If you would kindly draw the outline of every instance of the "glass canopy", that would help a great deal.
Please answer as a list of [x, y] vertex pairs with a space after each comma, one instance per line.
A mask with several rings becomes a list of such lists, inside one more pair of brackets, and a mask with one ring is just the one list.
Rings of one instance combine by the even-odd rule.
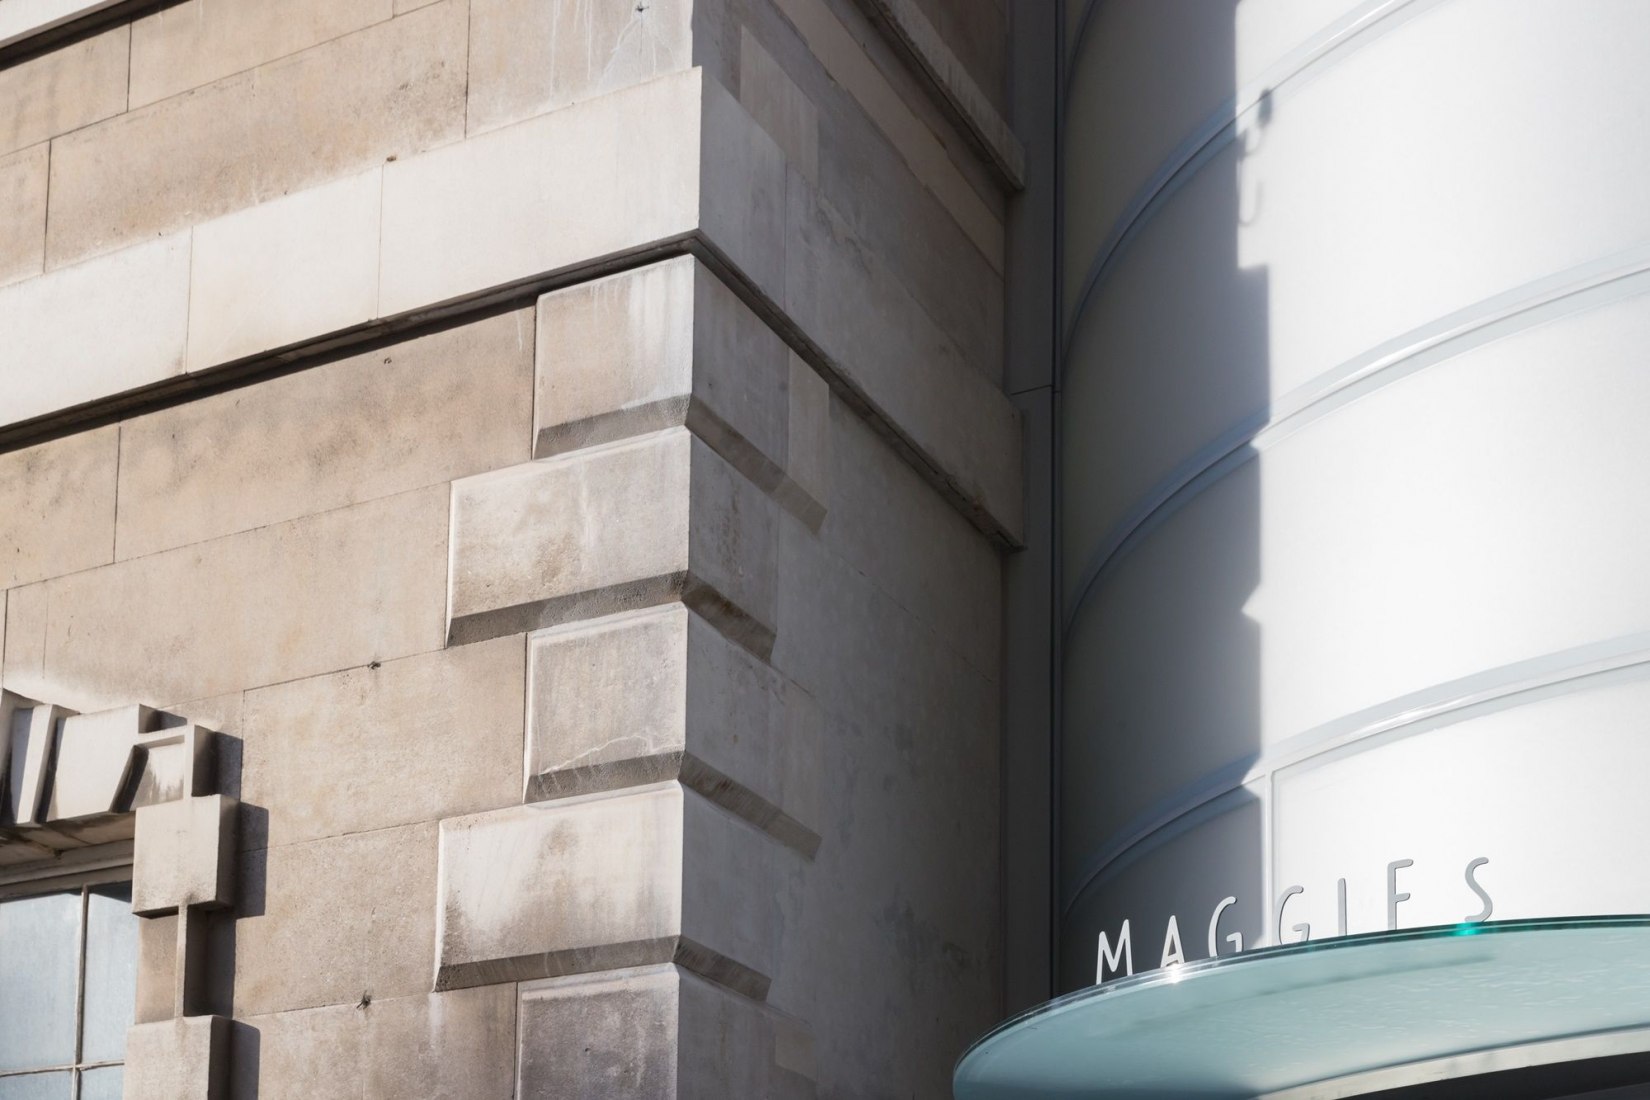
[[[1479, 1055], [1542, 1044], [1548, 1061], [1565, 1057], [1562, 1041], [1589, 1037], [1591, 1054], [1650, 1049], [1650, 1014], [1650, 917], [1632, 916], [1474, 924], [1367, 935], [1279, 947], [1187, 964], [1085, 989], [1012, 1018], [975, 1043], [958, 1062], [954, 1080], [956, 1100], [1080, 1097], [1117, 1100], [1257, 1097], [1330, 1081], [1344, 1082], [1332, 1095], [1352, 1096], [1364, 1091], [1348, 1079], [1411, 1066], [1433, 1080], [1485, 1071]], [[1503, 1059], [1488, 1068], [1513, 1068], [1518, 1061]], [[1377, 1087], [1406, 1083], [1400, 1074]]]

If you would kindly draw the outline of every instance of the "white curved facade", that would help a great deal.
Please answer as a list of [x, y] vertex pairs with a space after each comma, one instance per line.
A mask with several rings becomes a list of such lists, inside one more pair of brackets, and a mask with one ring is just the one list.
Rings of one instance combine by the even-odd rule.
[[1637, 0], [1097, 0], [1069, 5], [1064, 195], [1065, 333], [1060, 422], [1063, 655], [1060, 840], [1061, 988], [1094, 983], [1100, 934], [1115, 950], [1126, 919], [1136, 973], [1162, 963], [1171, 914], [1187, 960], [1208, 954], [1211, 916], [1218, 950], [1301, 938], [1480, 919], [1490, 897], [1495, 918], [1650, 911], [1650, 491], [1650, 5]]

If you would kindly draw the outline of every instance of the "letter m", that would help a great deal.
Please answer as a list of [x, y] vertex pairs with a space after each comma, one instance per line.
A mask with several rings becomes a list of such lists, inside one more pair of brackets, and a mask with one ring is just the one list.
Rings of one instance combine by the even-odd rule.
[[1096, 975], [1096, 985], [1102, 983], [1108, 969], [1116, 976], [1120, 966], [1125, 976], [1133, 976], [1132, 950], [1129, 919], [1124, 919], [1116, 945], [1114, 950], [1104, 929], [1099, 933]]

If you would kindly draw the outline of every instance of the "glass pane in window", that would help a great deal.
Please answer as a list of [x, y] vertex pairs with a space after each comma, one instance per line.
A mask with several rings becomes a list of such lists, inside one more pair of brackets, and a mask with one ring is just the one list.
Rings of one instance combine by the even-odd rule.
[[[0, 1071], [70, 1064], [74, 1057], [80, 894], [75, 891], [0, 901], [0, 1006], [5, 1006], [6, 1026], [0, 1028]], [[0, 1100], [8, 1100], [13, 1094], [0, 1091]], [[14, 1093], [31, 1097], [34, 1093]]]
[[82, 1075], [80, 1100], [122, 1100], [123, 1078], [123, 1068], [118, 1066], [87, 1070]]
[[71, 1075], [67, 1072], [45, 1074], [34, 1074], [12, 1077], [0, 1077], [0, 1100], [71, 1100]]
[[123, 1056], [126, 1031], [133, 1023], [137, 967], [137, 919], [131, 912], [130, 884], [115, 884], [92, 887], [88, 892], [84, 1019], [82, 1062], [119, 1061]]

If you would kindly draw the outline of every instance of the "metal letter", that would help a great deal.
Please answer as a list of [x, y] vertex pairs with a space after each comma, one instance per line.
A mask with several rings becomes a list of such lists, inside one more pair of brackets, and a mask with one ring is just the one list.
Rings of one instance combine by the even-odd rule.
[[1103, 983], [1105, 970], [1109, 967], [1115, 975], [1119, 962], [1123, 963], [1126, 976], [1132, 976], [1133, 970], [1129, 920], [1125, 919], [1122, 924], [1117, 946], [1114, 952], [1104, 930], [1099, 933], [1096, 978], [1096, 985]]
[[1397, 907], [1399, 903], [1410, 900], [1411, 896], [1408, 892], [1399, 893], [1397, 889], [1397, 872], [1401, 869], [1413, 866], [1415, 861], [1408, 859], [1390, 862], [1387, 866], [1387, 930], [1397, 929]]
[[[1283, 913], [1289, 899], [1296, 895], [1304, 893], [1304, 888], [1298, 885], [1287, 888], [1279, 898], [1275, 907], [1274, 934], [1274, 944], [1281, 945], [1285, 942], [1282, 938], [1283, 930]], [[1293, 926], [1292, 930], [1302, 935], [1303, 940], [1308, 939], [1310, 928], [1309, 924], [1304, 923]]]
[[[1213, 958], [1218, 957], [1217, 942], [1219, 921], [1225, 910], [1235, 904], [1237, 900], [1235, 896], [1228, 896], [1219, 903], [1213, 912], [1208, 929], [1208, 957]], [[1233, 944], [1236, 953], [1241, 953], [1244, 947], [1242, 932], [1232, 932], [1225, 937], [1227, 942]]]
[[1482, 903], [1482, 910], [1478, 913], [1464, 918], [1468, 922], [1482, 922], [1489, 919], [1493, 911], [1493, 902], [1489, 895], [1477, 881], [1474, 872], [1478, 868], [1489, 863], [1488, 857], [1478, 857], [1468, 864], [1465, 871], [1465, 879], [1468, 886], [1478, 897]]
[[1168, 921], [1160, 964], [1163, 968], [1185, 962], [1183, 949], [1176, 915], [1171, 915]]
[[1343, 937], [1348, 934], [1347, 884], [1345, 878], [1340, 878], [1337, 884], [1338, 914], [1338, 935]]

